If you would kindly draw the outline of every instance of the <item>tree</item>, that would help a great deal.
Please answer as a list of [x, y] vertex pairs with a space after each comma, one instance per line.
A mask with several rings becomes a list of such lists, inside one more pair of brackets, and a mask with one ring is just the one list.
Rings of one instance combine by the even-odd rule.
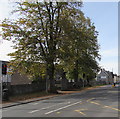
[[[19, 14], [19, 15], [18, 19], [10, 20], [12, 19], [5, 19], [2, 24], [3, 34], [2, 33], [3, 39], [12, 40], [15, 44], [13, 48], [17, 50], [15, 52], [10, 54], [14, 59], [14, 63], [18, 64], [17, 66], [23, 66], [30, 67], [24, 62], [40, 62], [41, 64], [45, 64], [46, 70], [47, 75], [50, 82], [50, 91], [53, 92], [55, 91], [54, 75], [55, 65], [56, 60], [60, 58], [61, 57], [59, 53], [59, 51], [61, 47], [60, 42], [66, 39], [66, 33], [62, 27], [63, 27], [62, 22], [66, 14], [70, 15], [72, 19], [74, 19], [74, 9], [76, 13], [77, 10], [78, 12], [78, 8], [80, 8], [82, 4], [81, 2], [76, 3], [72, 2], [71, 3], [61, 2], [42, 2], [44, 3], [38, 2], [20, 2], [22, 3], [17, 2], [18, 6], [16, 10], [13, 12]], [[73, 13], [71, 14], [67, 11], [72, 11]], [[69, 34], [70, 32], [68, 28]], [[18, 65], [21, 64], [23, 65]]]
[[[62, 28], [64, 29], [65, 35], [64, 41], [61, 41], [61, 55], [62, 59], [61, 63], [63, 64], [64, 70], [67, 70], [71, 76], [69, 77], [74, 77], [74, 79], [77, 85], [77, 83], [79, 78], [79, 74], [84, 73], [86, 73], [86, 75], [95, 74], [91, 71], [97, 70], [98, 68], [97, 59], [100, 59], [99, 50], [99, 46], [97, 40], [98, 33], [95, 29], [95, 27], [93, 23], [91, 22], [89, 18], [85, 18], [84, 14], [82, 12], [75, 9], [75, 10], [68, 11], [64, 18], [62, 22], [63, 27]], [[70, 16], [73, 14], [74, 18]], [[67, 21], [67, 23], [64, 22]], [[65, 66], [67, 67], [64, 67]]]

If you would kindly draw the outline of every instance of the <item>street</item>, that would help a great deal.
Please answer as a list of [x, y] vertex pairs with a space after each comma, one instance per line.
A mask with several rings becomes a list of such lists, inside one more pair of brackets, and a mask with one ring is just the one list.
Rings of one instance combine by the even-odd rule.
[[114, 88], [113, 88], [110, 86], [104, 86], [102, 87], [101, 87], [85, 91], [77, 93], [60, 96], [54, 97], [50, 99], [46, 100], [44, 100], [32, 103], [25, 104], [17, 106], [15, 106], [3, 109], [2, 112], [2, 116], [5, 117], [118, 117], [118, 114], [120, 110], [118, 108], [118, 87]]

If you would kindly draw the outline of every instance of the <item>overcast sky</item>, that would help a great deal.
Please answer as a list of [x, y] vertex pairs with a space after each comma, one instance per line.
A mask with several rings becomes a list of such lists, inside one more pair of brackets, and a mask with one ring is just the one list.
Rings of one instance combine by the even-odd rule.
[[[102, 58], [100, 62], [99, 63], [101, 67], [107, 69], [105, 70], [113, 71], [118, 74], [118, 2], [84, 2], [82, 10], [85, 14], [85, 16], [90, 17], [90, 18], [94, 23], [96, 27], [96, 29], [99, 33], [98, 41], [100, 45], [100, 50], [101, 58]], [[0, 20], [2, 20], [7, 17], [7, 18], [11, 17], [10, 11], [13, 9], [13, 6], [10, 1], [12, 0], [0, 0]], [[0, 45], [0, 60], [2, 60], [6, 61], [10, 60], [10, 57], [7, 56], [8, 53], [13, 52], [12, 46], [11, 48], [12, 43], [7, 41], [3, 41], [1, 39]], [[113, 1], [111, 0], [105, 0], [108, 1]], [[84, 1], [88, 1], [90, 0], [86, 0]]]

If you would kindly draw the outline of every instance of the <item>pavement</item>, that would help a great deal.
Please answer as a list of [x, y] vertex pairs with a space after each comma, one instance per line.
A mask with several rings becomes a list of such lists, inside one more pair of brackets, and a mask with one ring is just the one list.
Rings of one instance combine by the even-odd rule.
[[[43, 100], [49, 99], [55, 97], [60, 96], [60, 94], [63, 95], [72, 94], [73, 93], [82, 92], [86, 90], [89, 90], [94, 88], [96, 87], [89, 87], [91, 88], [86, 88], [82, 90], [72, 91], [58, 91], [59, 94], [58, 94], [47, 96], [40, 97], [28, 99], [26, 100], [18, 101], [14, 102], [10, 101], [2, 103], [2, 108], [6, 108], [19, 105], [30, 103], [38, 101]], [[100, 86], [99, 85], [99, 87], [100, 87]]]
[[2, 116], [5, 117], [47, 117], [118, 117], [120, 111], [118, 108], [118, 87], [114, 88], [110, 86], [101, 86], [103, 87], [91, 88], [90, 90], [88, 89], [81, 92], [79, 91], [75, 93], [68, 94], [68, 92], [67, 91], [67, 95], [55, 96], [55, 95], [51, 97], [47, 97], [41, 100], [39, 99], [33, 101], [25, 104], [13, 106], [5, 108], [2, 109]]
[[43, 100], [49, 99], [53, 97], [56, 97], [58, 95], [51, 95], [53, 96], [48, 96], [44, 97], [34, 98], [26, 100], [13, 102], [10, 102], [2, 104], [2, 108], [6, 108], [19, 105], [30, 103], [38, 101]]

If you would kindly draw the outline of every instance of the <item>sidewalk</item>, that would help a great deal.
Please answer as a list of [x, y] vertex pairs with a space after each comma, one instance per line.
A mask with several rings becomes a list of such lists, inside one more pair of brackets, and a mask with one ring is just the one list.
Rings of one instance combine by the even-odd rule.
[[51, 95], [53, 96], [48, 96], [36, 98], [34, 98], [26, 100], [14, 102], [7, 102], [3, 104], [2, 103], [2, 108], [6, 108], [19, 105], [24, 104], [25, 104], [38, 101], [47, 99], [58, 96], [59, 95]]
[[96, 87], [91, 87], [87, 88], [89, 87], [85, 88], [84, 88], [80, 90], [66, 91], [58, 91], [59, 94], [55, 94], [47, 96], [39, 97], [25, 100], [21, 101], [11, 102], [6, 102], [2, 104], [2, 108], [6, 108], [19, 105], [24, 104], [25, 104], [38, 101], [43, 100], [49, 99], [55, 97], [68, 94], [77, 93], [81, 92], [82, 93], [84, 91], [93, 89], [98, 87], [102, 87], [100, 86], [94, 86]]

